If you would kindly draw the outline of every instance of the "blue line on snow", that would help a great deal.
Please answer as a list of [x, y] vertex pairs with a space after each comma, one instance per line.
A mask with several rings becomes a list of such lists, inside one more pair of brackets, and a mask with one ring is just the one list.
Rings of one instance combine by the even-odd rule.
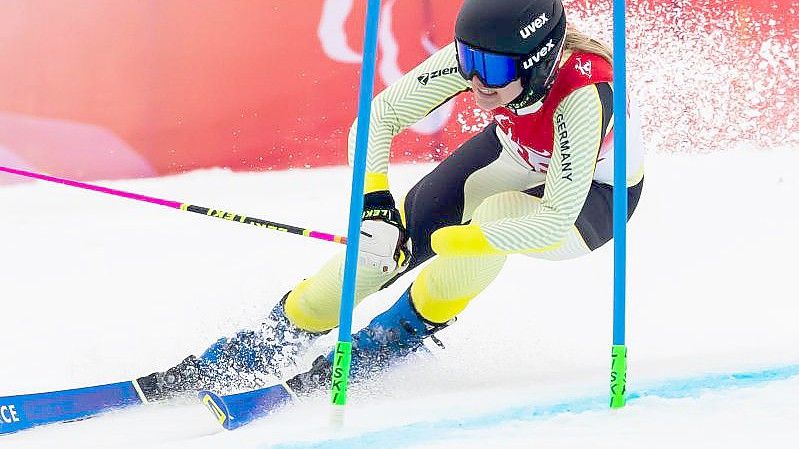
[[[546, 405], [534, 405], [514, 407], [483, 415], [459, 419], [449, 419], [416, 423], [383, 429], [345, 438], [308, 442], [285, 443], [276, 445], [264, 445], [261, 449], [371, 449], [377, 447], [388, 449], [407, 447], [410, 441], [440, 441], [455, 437], [464, 430], [485, 429], [512, 422], [526, 422], [540, 420], [566, 413], [574, 414], [595, 411], [609, 410], [607, 396], [598, 396], [589, 398], [578, 398], [565, 402]], [[694, 378], [669, 380], [628, 394], [628, 403], [649, 397], [655, 397], [671, 399], [695, 397], [709, 391], [751, 387], [766, 383], [788, 379], [799, 375], [799, 364], [761, 371], [708, 375]]]

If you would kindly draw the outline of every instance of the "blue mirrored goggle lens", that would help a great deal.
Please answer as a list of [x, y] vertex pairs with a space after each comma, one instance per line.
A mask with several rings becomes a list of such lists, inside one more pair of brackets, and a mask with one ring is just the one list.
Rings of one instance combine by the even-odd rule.
[[487, 87], [496, 88], [500, 88], [519, 78], [518, 65], [518, 59], [515, 57], [497, 54], [475, 49], [461, 42], [457, 42], [457, 49], [459, 68], [462, 76], [467, 80], [476, 75]]
[[519, 78], [517, 60], [511, 57], [500, 55], [485, 53], [483, 55], [484, 68], [483, 71], [483, 79], [487, 87], [502, 87]]
[[471, 48], [462, 43], [457, 40], [456, 45], [459, 67], [460, 72], [463, 77], [467, 79], [469, 76], [473, 76], [474, 68], [474, 64], [472, 52]]

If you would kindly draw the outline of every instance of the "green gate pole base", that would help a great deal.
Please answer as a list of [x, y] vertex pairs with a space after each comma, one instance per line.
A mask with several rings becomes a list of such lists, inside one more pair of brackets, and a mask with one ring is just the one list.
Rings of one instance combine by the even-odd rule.
[[614, 409], [623, 408], [626, 403], [626, 385], [627, 363], [627, 349], [626, 345], [612, 345], [612, 362], [611, 367], [610, 390], [611, 394], [610, 403], [610, 407]]
[[335, 353], [333, 359], [332, 385], [331, 389], [332, 397], [332, 403], [338, 406], [342, 406], [346, 405], [347, 399], [347, 394], [351, 364], [352, 343], [339, 341], [336, 346]]
[[330, 426], [337, 429], [343, 428], [345, 419], [345, 414], [350, 371], [351, 365], [352, 343], [339, 341], [336, 346], [333, 363], [331, 391], [332, 407], [330, 417]]

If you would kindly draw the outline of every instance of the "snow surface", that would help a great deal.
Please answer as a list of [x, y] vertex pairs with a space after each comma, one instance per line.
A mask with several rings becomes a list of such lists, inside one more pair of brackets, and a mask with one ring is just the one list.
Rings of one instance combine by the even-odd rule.
[[[656, 154], [649, 157], [643, 198], [630, 226], [628, 330], [630, 353], [629, 389], [678, 388], [685, 394], [676, 399], [646, 396], [615, 412], [605, 408], [611, 335], [612, 249], [609, 245], [577, 261], [551, 262], [512, 256], [499, 278], [440, 337], [448, 347], [432, 360], [419, 359], [353, 391], [344, 430], [329, 428], [327, 398], [320, 396], [234, 432], [223, 431], [199, 403], [157, 405], [110, 413], [87, 421], [43, 427], [0, 438], [1, 448], [214, 448], [484, 448], [795, 447], [799, 438], [799, 378], [789, 375], [799, 365], [799, 301], [796, 256], [799, 252], [799, 150], [789, 148], [769, 151], [740, 150], [701, 155]], [[257, 322], [287, 290], [342, 248], [336, 245], [61, 186], [39, 182], [0, 188], [0, 283], [3, 287], [0, 302], [0, 396], [83, 386], [129, 379], [168, 367], [223, 335]], [[161, 179], [109, 182], [103, 185], [344, 235], [350, 175], [345, 168], [259, 173], [233, 173], [216, 169]], [[788, 376], [739, 388], [720, 388], [710, 375], [771, 369], [787, 369]], [[365, 302], [356, 312], [356, 327], [389, 305], [412, 279], [413, 274]], [[392, 166], [393, 189], [404, 192], [433, 165]], [[557, 413], [557, 404], [578, 405], [576, 413]], [[680, 379], [699, 379], [697, 388], [680, 387]]]

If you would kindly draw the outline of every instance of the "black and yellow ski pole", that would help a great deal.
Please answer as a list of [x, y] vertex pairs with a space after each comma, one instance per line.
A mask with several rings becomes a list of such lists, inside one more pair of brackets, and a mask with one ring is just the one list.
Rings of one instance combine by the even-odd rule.
[[51, 176], [7, 167], [0, 166], [0, 172], [46, 181], [97, 192], [149, 203], [204, 215], [229, 221], [236, 222], [307, 237], [344, 244], [348, 241], [346, 237], [312, 230], [295, 226], [274, 222], [226, 211], [188, 204], [119, 190]]

